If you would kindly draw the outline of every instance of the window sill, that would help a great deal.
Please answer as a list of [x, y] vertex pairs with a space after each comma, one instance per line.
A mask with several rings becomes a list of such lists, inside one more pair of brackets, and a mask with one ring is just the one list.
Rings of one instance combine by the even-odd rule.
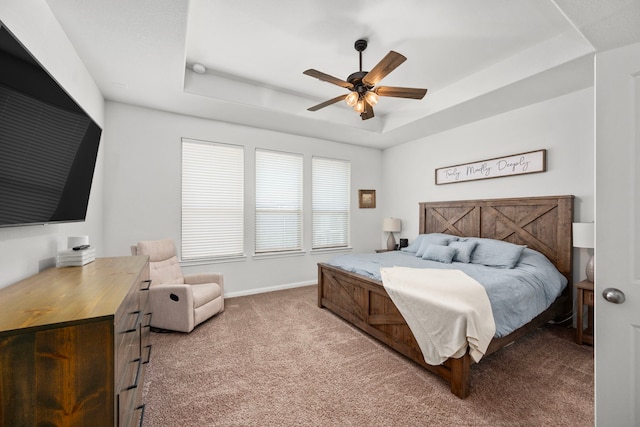
[[239, 255], [237, 256], [231, 256], [210, 258], [206, 258], [194, 260], [181, 260], [180, 263], [181, 266], [192, 266], [214, 264], [226, 263], [241, 262], [246, 261], [247, 258], [246, 255]]
[[307, 251], [285, 251], [281, 252], [257, 253], [254, 253], [252, 257], [254, 260], [271, 259], [284, 258], [302, 256], [306, 255]]
[[354, 251], [352, 247], [343, 247], [341, 248], [330, 248], [314, 249], [310, 250], [312, 255], [317, 255], [331, 253], [345, 253]]

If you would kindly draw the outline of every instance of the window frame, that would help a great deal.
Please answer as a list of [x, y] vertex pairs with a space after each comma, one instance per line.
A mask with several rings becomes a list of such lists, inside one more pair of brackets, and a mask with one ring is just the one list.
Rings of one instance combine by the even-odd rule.
[[[312, 184], [311, 207], [312, 237], [311, 246], [313, 251], [324, 251], [350, 249], [351, 243], [351, 160], [339, 159], [321, 156], [312, 156], [311, 167]], [[335, 178], [340, 171], [332, 170], [318, 170], [316, 161], [321, 162], [330, 162], [336, 165], [340, 163], [347, 166], [346, 171], [341, 171], [346, 177], [346, 181], [339, 184], [342, 187], [340, 197], [331, 199], [329, 193], [335, 194], [336, 188], [325, 189], [322, 194], [317, 193], [317, 185], [323, 185], [318, 183], [319, 179]], [[318, 234], [322, 232], [320, 228], [327, 223], [326, 219], [323, 221], [319, 221], [318, 215], [327, 216], [331, 216], [332, 211], [338, 214], [338, 218], [344, 226], [340, 227], [342, 240], [338, 241], [323, 243], [319, 239]], [[326, 210], [326, 202], [338, 202], [343, 206], [343, 210], [339, 211], [330, 208]], [[318, 201], [318, 197], [325, 197], [327, 200]], [[325, 174], [323, 177], [317, 176], [316, 172]], [[317, 203], [325, 204], [320, 210]]]
[[[220, 260], [240, 259], [245, 257], [245, 202], [244, 198], [245, 186], [245, 147], [241, 145], [231, 144], [187, 138], [182, 138], [181, 143], [181, 260], [192, 263]], [[198, 216], [197, 212], [207, 210], [216, 213], [214, 217], [205, 214]], [[220, 197], [224, 197], [224, 206], [216, 205], [204, 206], [217, 203]], [[221, 156], [221, 163], [210, 163], [217, 156]], [[220, 182], [234, 185], [221, 187]]]
[[[254, 255], [261, 257], [282, 254], [289, 254], [303, 251], [304, 245], [304, 154], [261, 148], [255, 148], [255, 164], [254, 243]], [[279, 238], [276, 234], [269, 236], [260, 237], [260, 213], [268, 214], [270, 212], [276, 215], [281, 214], [293, 214], [297, 221], [297, 226], [294, 230], [283, 228]], [[260, 200], [264, 196], [259, 193], [261, 183], [258, 182], [262, 178], [269, 178], [273, 180], [272, 184], [277, 185], [280, 190], [285, 189], [291, 184], [295, 184], [288, 190], [295, 190], [286, 197], [289, 204], [288, 208], [278, 204]], [[262, 241], [271, 239], [275, 242], [277, 238], [288, 239], [293, 239], [294, 245], [288, 246], [284, 245], [279, 248], [276, 244], [271, 247], [259, 247]], [[275, 168], [275, 172], [271, 171], [263, 171], [267, 173], [274, 173], [272, 177], [263, 176], [259, 168], [269, 163]], [[283, 167], [294, 167], [298, 170], [282, 171]], [[259, 159], [260, 155], [271, 156], [271, 160]], [[273, 193], [273, 189], [267, 189], [267, 193]]]

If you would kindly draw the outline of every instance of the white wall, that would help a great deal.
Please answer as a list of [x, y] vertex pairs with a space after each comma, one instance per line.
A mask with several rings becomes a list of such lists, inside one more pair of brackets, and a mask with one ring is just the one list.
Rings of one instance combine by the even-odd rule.
[[[95, 83], [81, 61], [45, 2], [14, 0], [3, 0], [0, 4], [0, 20], [32, 53], [91, 116], [101, 127], [104, 122], [104, 101]], [[0, 228], [0, 287], [4, 287], [54, 265], [57, 250], [66, 248], [67, 235], [89, 235], [91, 243], [97, 247], [97, 255], [101, 255], [103, 210], [102, 205], [102, 154], [105, 148], [101, 147], [99, 152], [86, 221], [81, 223], [4, 228]]]
[[[576, 196], [574, 221], [579, 222], [589, 222], [594, 220], [594, 177], [593, 88], [588, 88], [567, 95], [529, 106], [385, 150], [383, 157], [383, 215], [401, 218], [403, 222], [401, 236], [413, 240], [418, 232], [418, 203], [424, 201], [455, 200], [572, 194]], [[435, 185], [435, 169], [448, 166], [477, 161], [530, 151], [547, 148], [547, 172], [541, 173], [442, 185]], [[574, 249], [574, 279], [584, 278], [587, 254], [585, 250]]]
[[[224, 123], [111, 102], [106, 103], [105, 199], [105, 255], [125, 255], [129, 253], [129, 246], [140, 240], [155, 239], [167, 237], [173, 238], [179, 250], [181, 230], [181, 137], [241, 145], [245, 146], [245, 261], [182, 266], [186, 273], [209, 271], [219, 271], [225, 274], [225, 293], [230, 296], [291, 286], [316, 283], [317, 265], [334, 254], [310, 252], [310, 164], [312, 155], [316, 155], [350, 160], [352, 179], [351, 214], [351, 244], [355, 252], [372, 251], [379, 247], [382, 220], [381, 209], [358, 209], [357, 189], [381, 189], [382, 151]], [[304, 242], [307, 252], [301, 256], [262, 258], [253, 258], [254, 239], [254, 148], [265, 148], [304, 154], [305, 165], [305, 209]]]

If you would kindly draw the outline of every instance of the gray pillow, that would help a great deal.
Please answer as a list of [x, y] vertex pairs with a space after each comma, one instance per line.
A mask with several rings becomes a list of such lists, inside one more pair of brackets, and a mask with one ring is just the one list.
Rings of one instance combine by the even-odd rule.
[[406, 247], [401, 249], [403, 251], [417, 254], [418, 251], [423, 242], [428, 241], [428, 245], [429, 244], [447, 245], [451, 241], [459, 240], [457, 236], [441, 233], [430, 233], [426, 234], [422, 234], [418, 235], [414, 241], [410, 245]]
[[471, 259], [471, 263], [501, 268], [505, 268], [510, 269], [515, 267], [525, 247], [525, 246], [516, 245], [508, 242], [485, 238], [470, 238], [469, 241], [476, 241], [477, 245], [472, 254]]
[[477, 241], [469, 240], [460, 240], [458, 241], [453, 241], [449, 243], [449, 247], [455, 248], [456, 252], [452, 261], [465, 263], [470, 263], [472, 254], [477, 245]]
[[456, 249], [452, 247], [448, 246], [440, 245], [429, 245], [422, 256], [422, 259], [435, 261], [449, 264], [452, 262], [453, 258], [456, 253]]

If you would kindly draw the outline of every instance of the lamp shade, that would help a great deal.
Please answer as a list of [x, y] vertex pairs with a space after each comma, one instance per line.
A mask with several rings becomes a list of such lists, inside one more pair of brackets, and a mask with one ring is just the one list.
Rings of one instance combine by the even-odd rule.
[[594, 223], [573, 223], [573, 246], [581, 248], [594, 248]]
[[383, 224], [383, 231], [388, 232], [400, 232], [401, 230], [401, 220], [397, 218], [385, 218]]

